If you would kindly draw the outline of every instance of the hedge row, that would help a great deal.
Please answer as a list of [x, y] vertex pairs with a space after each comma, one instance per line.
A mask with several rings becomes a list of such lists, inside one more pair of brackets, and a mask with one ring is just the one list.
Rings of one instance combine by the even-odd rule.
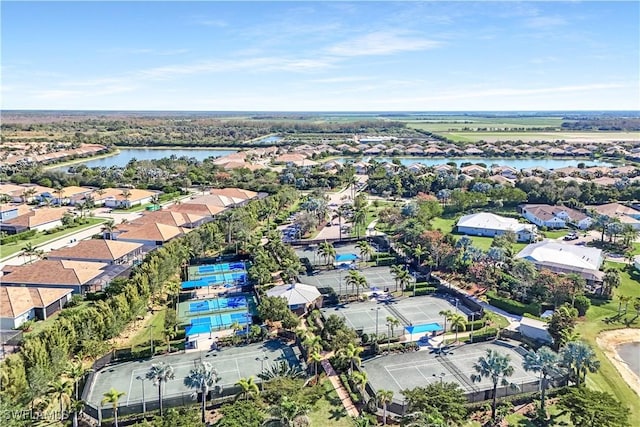
[[438, 288], [434, 287], [426, 287], [428, 288], [418, 289], [414, 292], [416, 296], [420, 296], [432, 294], [436, 292]]
[[388, 266], [396, 264], [396, 257], [392, 256], [388, 256], [384, 257], [378, 257], [376, 261], [378, 266]]
[[510, 313], [520, 315], [524, 315], [526, 312], [535, 316], [539, 316], [540, 312], [540, 305], [537, 303], [526, 304], [506, 298], [500, 297], [492, 291], [486, 293], [489, 304], [496, 307], [504, 310]]
[[[496, 338], [498, 331], [496, 328], [487, 328], [487, 329], [483, 331], [480, 333], [474, 333], [473, 336], [473, 343], [480, 342], [491, 340]], [[470, 340], [468, 337], [466, 342], [470, 342]]]
[[0, 239], [0, 245], [3, 245], [16, 242], [22, 240], [26, 240], [32, 237], [36, 234], [37, 230], [31, 230], [9, 236], [4, 237]]

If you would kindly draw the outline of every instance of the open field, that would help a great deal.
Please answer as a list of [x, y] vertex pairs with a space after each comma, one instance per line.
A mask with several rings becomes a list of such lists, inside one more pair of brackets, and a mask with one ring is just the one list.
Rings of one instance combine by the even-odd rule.
[[501, 132], [466, 131], [456, 131], [452, 132], [436, 132], [440, 135], [457, 142], [473, 142], [484, 141], [488, 142], [509, 141], [517, 141], [528, 142], [543, 141], [547, 142], [562, 141], [575, 144], [609, 144], [619, 142], [640, 142], [640, 134], [637, 132], [573, 132], [569, 131], [547, 132], [542, 132], [536, 131], [528, 132], [524, 131], [514, 132], [509, 131]]
[[503, 129], [526, 128], [560, 128], [564, 120], [560, 117], [486, 117], [464, 116], [434, 116], [418, 120], [400, 120], [405, 122], [409, 127], [417, 129], [439, 132], [453, 130], [460, 130], [480, 128], [498, 128]]

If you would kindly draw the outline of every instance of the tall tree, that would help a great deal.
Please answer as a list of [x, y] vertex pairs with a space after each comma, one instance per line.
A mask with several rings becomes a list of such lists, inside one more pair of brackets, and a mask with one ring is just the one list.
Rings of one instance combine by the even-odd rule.
[[503, 386], [508, 386], [512, 388], [517, 388], [517, 386], [506, 379], [514, 374], [514, 369], [509, 356], [501, 354], [494, 350], [488, 349], [485, 356], [481, 356], [473, 366], [476, 373], [470, 376], [472, 382], [479, 382], [484, 378], [489, 378], [493, 385], [492, 394], [492, 420], [496, 420], [497, 394], [498, 383]]
[[623, 405], [609, 393], [592, 390], [585, 387], [580, 387], [582, 388], [569, 390], [568, 393], [561, 395], [558, 402], [559, 407], [569, 412], [573, 425], [583, 427], [625, 427], [630, 426], [629, 419], [629, 409]]
[[571, 379], [572, 379], [577, 387], [580, 387], [586, 379], [587, 372], [595, 373], [599, 368], [601, 363], [597, 360], [594, 350], [589, 345], [581, 341], [573, 341], [566, 344], [561, 353], [562, 363], [569, 371]]
[[73, 382], [69, 380], [56, 380], [51, 383], [48, 391], [53, 399], [59, 402], [60, 416], [60, 421], [64, 421], [65, 408], [69, 406], [71, 402], [71, 397], [73, 393]]
[[527, 371], [538, 373], [540, 378], [541, 403], [540, 410], [546, 420], [546, 410], [545, 403], [546, 391], [549, 386], [549, 379], [559, 377], [562, 373], [562, 369], [559, 365], [560, 359], [559, 355], [549, 348], [545, 346], [535, 351], [529, 351], [524, 357], [523, 367]]
[[184, 384], [189, 388], [196, 389], [196, 395], [198, 391], [202, 393], [202, 402], [201, 419], [204, 424], [206, 420], [206, 401], [210, 390], [220, 379], [217, 372], [209, 362], [204, 362], [196, 368], [191, 370], [188, 376], [184, 380]]
[[250, 398], [256, 397], [259, 393], [259, 389], [257, 384], [255, 383], [253, 375], [248, 378], [241, 378], [234, 384], [242, 390], [236, 396], [236, 400], [243, 397], [246, 402]]
[[457, 343], [458, 339], [458, 334], [461, 329], [464, 330], [467, 324], [467, 317], [459, 313], [452, 313], [450, 318], [451, 326], [452, 329], [455, 330], [455, 340]]
[[114, 423], [115, 427], [118, 427], [118, 407], [119, 399], [125, 395], [125, 393], [118, 391], [112, 387], [109, 391], [103, 394], [102, 405], [106, 403], [111, 404], [113, 408], [114, 416]]
[[387, 405], [391, 402], [393, 398], [394, 392], [390, 390], [384, 390], [380, 389], [382, 390], [378, 390], [376, 398], [379, 403], [383, 405], [383, 425], [386, 425], [387, 417]]
[[160, 416], [164, 415], [163, 414], [163, 383], [166, 384], [166, 382], [175, 378], [174, 370], [172, 366], [167, 364], [164, 362], [160, 362], [160, 363], [152, 365], [151, 369], [147, 372], [146, 377], [147, 379], [152, 380], [154, 385], [158, 386], [158, 392], [160, 412]]

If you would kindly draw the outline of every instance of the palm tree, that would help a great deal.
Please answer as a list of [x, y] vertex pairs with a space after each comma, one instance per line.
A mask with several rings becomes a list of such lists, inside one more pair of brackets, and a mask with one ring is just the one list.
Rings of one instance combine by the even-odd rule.
[[540, 374], [541, 406], [540, 410], [546, 419], [545, 399], [546, 393], [549, 383], [549, 379], [560, 375], [562, 371], [559, 365], [560, 358], [557, 353], [545, 346], [535, 351], [529, 351], [524, 357], [523, 366], [526, 371], [528, 371]]
[[399, 284], [400, 276], [402, 275], [402, 271], [404, 271], [404, 270], [403, 266], [396, 264], [390, 266], [390, 269], [391, 273], [394, 277], [395, 282], [396, 286], [396, 292], [397, 292]]
[[322, 350], [322, 338], [319, 336], [308, 332], [304, 339], [303, 344], [306, 348], [308, 353], [319, 352]]
[[27, 242], [23, 248], [22, 247], [23, 255], [26, 259], [28, 256], [28, 260], [27, 263], [31, 262], [33, 256], [36, 256], [37, 252], [37, 250], [33, 244], [32, 242]]
[[122, 197], [125, 201], [125, 208], [129, 208], [130, 207], [128, 203], [128, 202], [132, 195], [131, 191], [128, 189], [123, 189], [120, 195], [122, 196]]
[[386, 323], [389, 329], [388, 346], [389, 349], [390, 345], [390, 340], [393, 335], [394, 335], [394, 328], [400, 325], [400, 321], [397, 319], [391, 316], [387, 316], [386, 319]]
[[188, 387], [196, 390], [194, 394], [201, 392], [202, 394], [202, 422], [205, 423], [206, 411], [206, 402], [209, 391], [220, 379], [217, 372], [209, 362], [202, 362], [200, 366], [195, 369], [192, 369], [189, 374], [184, 380], [184, 385]]
[[464, 329], [465, 328], [467, 324], [467, 320], [465, 316], [459, 313], [452, 313], [450, 317], [451, 327], [451, 328], [455, 330], [455, 340], [457, 343], [458, 339], [458, 334], [460, 329]]
[[158, 391], [160, 412], [160, 416], [163, 416], [162, 384], [166, 382], [175, 378], [173, 366], [164, 363], [166, 362], [161, 362], [157, 364], [153, 364], [150, 370], [146, 373], [146, 378], [153, 381], [153, 384], [158, 386]]
[[357, 372], [352, 372], [351, 377], [351, 378], [353, 382], [357, 388], [362, 398], [363, 400], [364, 398], [364, 390], [366, 385], [368, 381], [368, 377], [366, 372], [364, 371], [355, 371]]
[[356, 209], [353, 214], [353, 221], [355, 225], [357, 233], [357, 238], [360, 238], [361, 232], [361, 227], [365, 227], [367, 225], [365, 224], [366, 218], [366, 210], [363, 208], [359, 209]]
[[577, 387], [580, 387], [586, 378], [588, 372], [594, 373], [599, 369], [600, 363], [597, 359], [595, 353], [589, 345], [581, 341], [568, 342], [561, 352], [562, 363], [569, 371], [571, 376]]
[[373, 247], [367, 241], [363, 240], [357, 243], [357, 247], [359, 250], [362, 260], [365, 261], [365, 260], [369, 261], [374, 251]]
[[[296, 421], [305, 416], [311, 409], [309, 405], [289, 398], [288, 396], [284, 396], [279, 403], [271, 409], [271, 410], [278, 421], [279, 420], [281, 425], [285, 427], [289, 427], [293, 425], [297, 425]], [[301, 422], [299, 425], [309, 425], [308, 419], [306, 423]]]
[[[110, 220], [102, 226], [101, 230], [103, 234], [103, 239], [107, 240], [113, 240], [113, 236], [114, 232], [118, 227], [117, 226], [113, 220]], [[107, 235], [110, 237], [107, 239]]]
[[[412, 277], [408, 270], [404, 269], [402, 269], [402, 271], [398, 277], [399, 284], [401, 289], [407, 289], [409, 285], [410, 285], [412, 281]], [[415, 285], [414, 287], [414, 297], [415, 295]]]
[[318, 249], [318, 255], [323, 258], [325, 259], [325, 264], [330, 264], [334, 259], [335, 261], [336, 251], [332, 244], [329, 243], [325, 241], [325, 242], [320, 243]]
[[22, 199], [23, 203], [28, 203], [29, 199], [36, 195], [37, 191], [35, 188], [27, 188], [22, 194]]
[[444, 317], [444, 323], [443, 334], [446, 334], [447, 330], [447, 321], [451, 318], [452, 314], [451, 310], [441, 310], [438, 314]]
[[106, 403], [110, 403], [112, 405], [114, 414], [114, 421], [115, 427], [118, 427], [118, 403], [119, 399], [125, 395], [125, 393], [118, 391], [112, 387], [109, 391], [103, 394], [103, 398], [101, 402], [102, 406]]
[[362, 273], [356, 270], [350, 270], [346, 279], [346, 284], [352, 286], [356, 292], [356, 298], [359, 299], [359, 291], [360, 287], [365, 288], [369, 285], [368, 284], [366, 278]]
[[323, 360], [323, 356], [317, 351], [313, 351], [315, 352], [310, 353], [308, 361], [309, 361], [313, 362], [314, 366], [314, 374], [317, 380], [318, 376], [318, 364]]
[[73, 393], [73, 382], [69, 380], [56, 380], [49, 385], [49, 393], [53, 399], [58, 401], [60, 406], [60, 421], [64, 420], [65, 406], [70, 405], [71, 401], [71, 397]]
[[75, 400], [79, 399], [78, 387], [78, 383], [87, 372], [83, 367], [81, 362], [76, 363], [70, 363], [66, 371], [66, 375], [74, 382], [74, 390]]
[[474, 370], [478, 373], [470, 376], [472, 382], [480, 382], [483, 378], [489, 378], [493, 384], [492, 411], [491, 420], [496, 420], [497, 394], [497, 387], [499, 382], [503, 386], [509, 386], [512, 388], [518, 388], [515, 384], [509, 382], [507, 378], [513, 375], [514, 369], [510, 362], [510, 357], [507, 355], [503, 355], [492, 349], [488, 349], [485, 356], [481, 356], [473, 366]]
[[72, 423], [73, 427], [78, 427], [78, 414], [81, 414], [83, 411], [85, 403], [84, 401], [75, 399], [71, 399], [70, 406], [69, 404], [69, 409], [72, 411], [73, 415]]
[[236, 395], [236, 400], [243, 396], [246, 402], [249, 398], [249, 397], [253, 398], [259, 394], [259, 390], [258, 385], [255, 383], [253, 375], [248, 378], [240, 378], [238, 382], [234, 383], [241, 388], [241, 392]]
[[602, 293], [606, 295], [611, 295], [613, 288], [619, 287], [621, 283], [620, 272], [617, 268], [609, 268], [605, 270], [605, 274], [603, 278]]
[[379, 403], [383, 405], [383, 425], [386, 425], [387, 415], [387, 405], [391, 402], [393, 398], [394, 392], [390, 390], [378, 390], [377, 395], [377, 399]]
[[419, 270], [421, 263], [421, 258], [426, 252], [421, 245], [422, 244], [417, 244], [413, 250], [413, 255], [416, 259], [417, 260], [418, 268]]
[[360, 354], [363, 350], [363, 347], [358, 347], [351, 342], [349, 342], [345, 348], [338, 350], [337, 354], [340, 359], [346, 360], [349, 364], [349, 373], [353, 372], [354, 363], [357, 367], [361, 365], [361, 361]]

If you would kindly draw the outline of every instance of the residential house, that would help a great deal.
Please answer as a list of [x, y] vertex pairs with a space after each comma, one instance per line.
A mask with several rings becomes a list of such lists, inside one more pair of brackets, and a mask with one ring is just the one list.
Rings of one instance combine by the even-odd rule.
[[52, 315], [63, 308], [65, 304], [71, 300], [73, 289], [69, 288], [39, 288], [17, 287], [0, 286], [0, 329], [5, 330], [14, 329], [18, 328], [27, 321], [36, 319], [45, 320]]
[[512, 167], [508, 166], [495, 166], [491, 168], [491, 170], [492, 174], [496, 175], [500, 175], [510, 180], [516, 180], [518, 177], [518, 170]]
[[587, 215], [577, 210], [563, 206], [553, 206], [545, 204], [528, 204], [519, 206], [523, 217], [540, 227], [544, 227], [552, 229], [560, 228], [564, 228], [571, 224], [583, 230], [588, 228], [593, 224], [593, 219]]
[[183, 235], [184, 231], [182, 228], [164, 224], [152, 223], [139, 224], [131, 223], [123, 226], [119, 226], [117, 232], [113, 233], [116, 240], [140, 243], [151, 249], [157, 246], [161, 246], [165, 243], [176, 237]]
[[619, 203], [611, 203], [607, 204], [588, 206], [587, 211], [591, 213], [591, 215], [595, 217], [602, 216], [612, 219], [618, 219], [623, 224], [627, 224], [631, 226], [636, 230], [640, 230], [640, 211], [630, 207], [628, 207]]
[[365, 175], [367, 172], [368, 164], [364, 162], [357, 162], [353, 164], [356, 174], [361, 175]]
[[47, 260], [66, 260], [102, 263], [110, 265], [130, 265], [141, 259], [143, 254], [142, 250], [143, 245], [139, 243], [134, 243], [121, 241], [98, 239], [91, 239], [87, 240], [83, 240], [72, 246], [64, 247], [60, 249], [54, 250], [46, 254]]
[[10, 204], [0, 204], [0, 223], [16, 218], [21, 215], [28, 213], [31, 209], [31, 207], [23, 203], [12, 203]]
[[62, 225], [62, 219], [64, 215], [68, 213], [71, 209], [64, 207], [44, 207], [30, 210], [23, 214], [3, 222], [0, 225], [0, 230], [8, 234], [17, 234], [24, 231], [30, 230], [45, 231]]
[[545, 240], [541, 242], [529, 244], [514, 257], [517, 259], [525, 259], [533, 263], [539, 269], [547, 269], [556, 273], [573, 274], [577, 274], [584, 278], [591, 285], [601, 282], [605, 274], [600, 269], [604, 261], [603, 251], [600, 249], [577, 245], [563, 243], [553, 240]]
[[150, 203], [154, 196], [158, 196], [161, 192], [137, 189], [128, 189], [108, 188], [100, 191], [96, 191], [93, 196], [95, 204], [113, 208], [117, 208], [128, 209], [134, 206], [138, 206]]
[[211, 204], [205, 200], [200, 201], [196, 199], [192, 200], [189, 200], [179, 204], [174, 204], [163, 210], [167, 211], [176, 212], [187, 214], [196, 215], [201, 217], [210, 218], [226, 210], [226, 207]]
[[42, 260], [21, 266], [6, 265], [3, 269], [2, 286], [17, 286], [53, 288], [71, 288], [74, 293], [84, 293], [91, 290], [100, 290], [103, 286], [98, 284], [108, 265], [104, 263], [64, 260]]
[[170, 225], [177, 227], [182, 227], [192, 229], [212, 220], [211, 216], [205, 216], [189, 213], [179, 212], [168, 210], [160, 210], [162, 211], [147, 212], [137, 219], [132, 222], [132, 224], [137, 224], [154, 223]]
[[517, 241], [522, 242], [535, 241], [537, 234], [537, 229], [535, 225], [519, 223], [516, 219], [504, 217], [490, 213], [482, 212], [481, 213], [466, 215], [461, 217], [456, 224], [458, 233], [476, 236], [480, 236], [493, 237], [502, 235], [508, 232], [512, 232], [517, 236]]
[[474, 164], [470, 165], [464, 166], [460, 168], [460, 172], [467, 175], [471, 176], [476, 177], [484, 175], [487, 171], [487, 168], [484, 167], [480, 165]]
[[39, 194], [35, 199], [44, 204], [48, 200], [51, 204], [60, 206], [63, 205], [75, 205], [83, 202], [86, 197], [93, 194], [94, 189], [76, 186], [70, 186], [50, 191], [45, 191]]

